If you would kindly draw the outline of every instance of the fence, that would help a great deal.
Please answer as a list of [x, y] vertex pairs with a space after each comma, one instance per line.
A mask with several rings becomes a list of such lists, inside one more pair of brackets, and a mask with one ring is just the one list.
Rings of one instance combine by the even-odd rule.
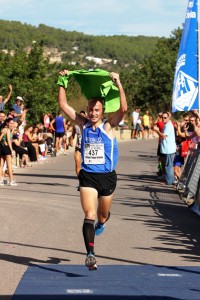
[[192, 209], [193, 210], [200, 215], [200, 144], [191, 143], [186, 159], [182, 173], [181, 177], [177, 186], [177, 189], [181, 197]]

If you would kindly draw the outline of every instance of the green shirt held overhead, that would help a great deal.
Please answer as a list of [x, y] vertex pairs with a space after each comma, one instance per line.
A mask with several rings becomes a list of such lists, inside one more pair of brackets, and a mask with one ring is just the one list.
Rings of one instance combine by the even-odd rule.
[[83, 70], [79, 70], [69, 71], [67, 76], [59, 76], [57, 84], [66, 88], [67, 88], [70, 78], [73, 76], [80, 86], [82, 94], [89, 100], [95, 97], [99, 97], [104, 98], [104, 107], [106, 113], [114, 112], [118, 110], [120, 106], [119, 91], [111, 79], [108, 71], [103, 70], [99, 69], [90, 70], [89, 71]]

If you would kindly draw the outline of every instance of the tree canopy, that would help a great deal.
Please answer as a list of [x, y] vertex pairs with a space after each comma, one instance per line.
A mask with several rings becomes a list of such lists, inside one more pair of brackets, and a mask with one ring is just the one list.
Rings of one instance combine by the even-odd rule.
[[[1, 70], [0, 79], [0, 94], [6, 95], [9, 82], [13, 85], [13, 92], [12, 99], [6, 106], [7, 110], [13, 103], [15, 98], [19, 95], [25, 99], [25, 103], [29, 110], [29, 116], [33, 122], [38, 122], [43, 114], [47, 112], [52, 112], [56, 113], [58, 109], [57, 102], [57, 88], [56, 83], [58, 75], [58, 71], [64, 68], [71, 69], [82, 68], [83, 56], [92, 55], [99, 57], [105, 57], [114, 58], [118, 61], [116, 65], [102, 66], [106, 69], [119, 72], [127, 97], [130, 114], [136, 105], [145, 110], [148, 109], [153, 115], [164, 110], [171, 110], [171, 103], [173, 82], [175, 66], [182, 30], [179, 28], [173, 31], [170, 38], [158, 38], [115, 36], [109, 37], [101, 36], [97, 37], [75, 32], [67, 32], [42, 25], [38, 28], [28, 25], [23, 25], [19, 22], [0, 21], [0, 25], [4, 25], [0, 32], [1, 49], [6, 48], [11, 50], [15, 50], [14, 55], [9, 52], [7, 54], [0, 51], [0, 66]], [[60, 49], [65, 48], [68, 44], [70, 49], [69, 53], [61, 63], [50, 64], [49, 59], [44, 57], [44, 45], [55, 46], [57, 42]], [[76, 82], [72, 80], [68, 90], [69, 100], [78, 111], [85, 108], [87, 102], [81, 94], [80, 89]], [[76, 58], [70, 52], [74, 45], [79, 48]], [[83, 68], [96, 67], [96, 65], [89, 62]], [[71, 63], [72, 59], [77, 59], [77, 65], [72, 67]], [[24, 46], [31, 45], [30, 52], [25, 51]], [[8, 35], [6, 40], [4, 34], [6, 29]], [[151, 49], [149, 53], [146, 48]], [[16, 31], [12, 31], [14, 26]], [[19, 28], [19, 35], [17, 32]]]

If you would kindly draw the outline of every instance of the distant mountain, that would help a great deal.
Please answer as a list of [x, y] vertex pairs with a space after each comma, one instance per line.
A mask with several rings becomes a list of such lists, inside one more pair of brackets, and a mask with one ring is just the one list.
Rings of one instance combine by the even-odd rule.
[[71, 64], [80, 63], [84, 60], [89, 60], [93, 62], [99, 58], [104, 60], [103, 63], [117, 63], [118, 66], [130, 66], [136, 62], [140, 62], [145, 56], [150, 56], [154, 49], [156, 44], [160, 38], [156, 37], [140, 36], [127, 36], [123, 35], [107, 36], [93, 36], [74, 31], [67, 31], [51, 27], [41, 24], [37, 27], [19, 22], [15, 21], [10, 21], [0, 20], [0, 50], [15, 50], [18, 48], [25, 48], [30, 47], [33, 41], [36, 41], [44, 46], [47, 57], [48, 55], [52, 60], [52, 62], [70, 62]]

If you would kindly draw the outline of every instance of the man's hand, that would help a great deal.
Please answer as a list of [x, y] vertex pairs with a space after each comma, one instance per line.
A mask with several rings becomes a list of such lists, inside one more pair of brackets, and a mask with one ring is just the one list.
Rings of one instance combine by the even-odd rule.
[[153, 128], [154, 131], [156, 132], [160, 131], [159, 130], [158, 126], [154, 125]]
[[11, 84], [9, 84], [9, 88], [10, 92], [12, 92], [12, 88], [13, 89]]
[[62, 70], [58, 73], [62, 76], [64, 76], [68, 75], [68, 70], [64, 69], [65, 70]]
[[114, 82], [118, 85], [121, 83], [120, 80], [119, 74], [117, 73], [112, 72], [109, 74], [113, 82]]

